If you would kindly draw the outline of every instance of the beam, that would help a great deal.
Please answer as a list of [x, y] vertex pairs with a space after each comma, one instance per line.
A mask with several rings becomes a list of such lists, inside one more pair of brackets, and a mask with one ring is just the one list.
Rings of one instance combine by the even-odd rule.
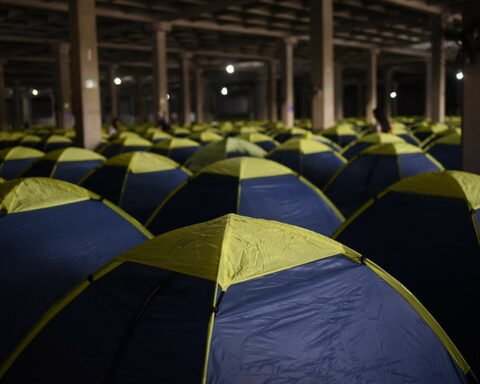
[[415, 0], [381, 0], [382, 3], [390, 5], [395, 5], [404, 8], [412, 10], [436, 15], [440, 15], [442, 12], [442, 7], [439, 6], [429, 5], [421, 1]]
[[250, 3], [254, 2], [256, 0], [218, 0], [216, 1], [210, 1], [208, 6], [203, 5], [191, 7], [191, 8], [184, 11], [179, 12], [167, 17], [167, 21], [172, 21], [182, 19], [187, 19], [198, 16], [205, 13], [212, 14], [219, 11], [225, 10], [233, 6], [241, 6]]

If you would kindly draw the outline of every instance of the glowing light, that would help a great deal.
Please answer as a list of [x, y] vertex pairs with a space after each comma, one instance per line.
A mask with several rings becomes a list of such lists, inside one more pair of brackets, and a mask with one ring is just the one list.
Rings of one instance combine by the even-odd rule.
[[171, 99], [170, 98], [170, 94], [167, 94], [167, 100]]
[[37, 96], [39, 93], [37, 89], [33, 89], [32, 91], [32, 95], [35, 96]]
[[230, 65], [227, 65], [225, 69], [226, 69], [226, 72], [230, 74], [234, 73], [235, 69], [233, 65], [229, 64]]
[[118, 77], [117, 76], [114, 80], [114, 84], [119, 85], [123, 84], [122, 83], [122, 79]]
[[390, 96], [391, 99], [393, 99], [397, 97], [397, 93], [394, 91], [392, 91], [389, 96]]
[[462, 71], [460, 71], [456, 73], [456, 77], [458, 80], [462, 80], [464, 77], [464, 75]]
[[225, 87], [224, 86], [221, 90], [221, 94], [225, 96], [228, 95], [228, 89]]

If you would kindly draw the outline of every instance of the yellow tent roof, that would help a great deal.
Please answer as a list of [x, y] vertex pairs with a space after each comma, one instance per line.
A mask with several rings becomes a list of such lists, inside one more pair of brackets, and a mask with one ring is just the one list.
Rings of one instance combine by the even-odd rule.
[[399, 142], [397, 143], [390, 143], [378, 144], [365, 149], [359, 154], [361, 155], [365, 154], [384, 155], [394, 155], [414, 153], [423, 153], [419, 147], [403, 142]]
[[[181, 168], [179, 164], [172, 160], [164, 156], [155, 153], [147, 152], [138, 151], [134, 152], [130, 152], [117, 155], [105, 161], [104, 166], [113, 166], [124, 167], [133, 173], [142, 173], [157, 172]], [[187, 173], [191, 173], [187, 170], [182, 168]]]
[[245, 134], [240, 134], [235, 137], [241, 139], [251, 142], [255, 143], [268, 141], [269, 142], [275, 143], [278, 145], [280, 144], [277, 142], [271, 137], [267, 135], [260, 133], [243, 133]]
[[44, 152], [28, 147], [17, 146], [11, 148], [5, 149], [0, 151], [0, 161], [13, 160], [27, 159], [32, 158], [39, 158], [44, 156]]
[[340, 124], [336, 126], [329, 128], [325, 130], [320, 133], [322, 135], [351, 135], [358, 136], [358, 135], [354, 128], [353, 124], [344, 123], [346, 124]]
[[88, 161], [93, 160], [105, 160], [105, 157], [97, 153], [87, 149], [75, 147], [70, 147], [49, 152], [48, 154], [44, 156], [42, 160], [48, 160], [58, 162]]
[[276, 148], [272, 150], [272, 154], [274, 152], [285, 150], [295, 150], [299, 151], [304, 154], [309, 154], [313, 153], [326, 152], [337, 153], [332, 148], [327, 145], [320, 142], [312, 139], [307, 139], [293, 138], [288, 140]]
[[275, 176], [289, 174], [295, 174], [292, 170], [276, 162], [269, 160], [260, 158], [248, 157], [236, 157], [228, 159], [222, 160], [215, 163], [202, 169], [199, 174], [207, 173], [212, 174], [219, 174], [229, 176], [237, 177], [243, 180], [251, 178]]
[[56, 143], [61, 142], [72, 143], [72, 140], [69, 138], [65, 136], [57, 135], [50, 135], [45, 141], [45, 143]]
[[154, 144], [153, 147], [154, 148], [164, 149], [168, 150], [176, 148], [193, 147], [200, 147], [199, 143], [193, 140], [185, 138], [172, 138], [170, 139], [166, 139]]
[[144, 139], [137, 135], [133, 136], [130, 136], [118, 138], [111, 143], [114, 144], [121, 145], [126, 147], [131, 146], [135, 147], [140, 146], [150, 147], [153, 144], [148, 140]]

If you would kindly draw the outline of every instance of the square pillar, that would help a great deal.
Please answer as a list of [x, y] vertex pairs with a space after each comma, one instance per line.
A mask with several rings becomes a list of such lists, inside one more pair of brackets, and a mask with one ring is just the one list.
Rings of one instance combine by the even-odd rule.
[[0, 60], [0, 131], [4, 131], [7, 130], [7, 119], [6, 112], [7, 114], [6, 105], [6, 94], [4, 74], [4, 66], [6, 62], [4, 60]]
[[143, 88], [143, 77], [141, 76], [137, 76], [135, 80], [136, 80], [136, 95], [135, 93], [136, 101], [136, 120], [138, 124], [140, 124], [144, 123], [146, 119], [145, 112], [145, 106]]
[[269, 99], [269, 117], [271, 122], [277, 122], [278, 118], [277, 99], [277, 89], [276, 68], [276, 64], [274, 60], [268, 61], [268, 73], [269, 91], [268, 95]]
[[431, 106], [432, 120], [435, 122], [443, 122], [445, 118], [445, 91], [446, 83], [445, 54], [445, 39], [443, 35], [443, 26], [440, 18], [439, 17], [434, 20], [432, 32], [432, 39], [431, 82]]
[[95, 4], [95, 0], [69, 0], [69, 17], [71, 48], [72, 70], [72, 82], [76, 136], [77, 145], [90, 149], [96, 148], [101, 140], [101, 114], [99, 84], [99, 77]]
[[368, 51], [367, 58], [367, 79], [366, 83], [367, 91], [366, 89], [367, 95], [366, 109], [365, 114], [367, 123], [375, 123], [375, 119], [373, 111], [377, 106], [377, 65], [378, 51], [374, 49]]
[[293, 127], [294, 123], [295, 116], [294, 107], [294, 46], [296, 42], [296, 38], [286, 38], [284, 48], [285, 48], [284, 55], [284, 92], [283, 115], [283, 123], [288, 127]]
[[204, 88], [203, 69], [197, 66], [195, 69], [195, 103], [196, 119], [196, 123], [199, 124], [204, 123], [204, 95], [205, 91]]
[[109, 94], [110, 98], [110, 122], [113, 122], [114, 119], [118, 118], [118, 90], [117, 86], [114, 81], [117, 76], [118, 66], [114, 64], [108, 67], [108, 75], [107, 77]]
[[71, 129], [73, 125], [72, 112], [71, 87], [70, 60], [70, 44], [62, 42], [57, 44], [54, 48], [55, 49], [56, 63], [56, 70], [55, 74], [56, 82], [56, 91], [55, 95], [56, 109], [56, 124], [58, 129]]
[[384, 71], [383, 75], [384, 79], [384, 88], [383, 101], [385, 116], [388, 118], [392, 117], [392, 99], [390, 98], [390, 94], [393, 90], [392, 86], [393, 70], [390, 68], [386, 68]]
[[266, 74], [265, 67], [261, 67], [263, 68], [259, 68], [255, 84], [255, 120], [263, 121], [267, 120], [267, 78]]
[[191, 125], [191, 98], [190, 79], [190, 75], [191, 59], [192, 55], [188, 53], [182, 53], [181, 58], [182, 84], [182, 97], [183, 125]]
[[344, 115], [343, 100], [343, 71], [344, 67], [342, 63], [335, 63], [335, 90], [334, 94], [335, 98], [335, 120], [343, 119]]
[[153, 82], [154, 94], [154, 104], [153, 109], [155, 123], [162, 117], [168, 121], [169, 117], [168, 90], [168, 81], [167, 74], [168, 70], [167, 63], [167, 32], [171, 30], [171, 26], [168, 24], [160, 22], [154, 22], [153, 28], [154, 30], [154, 76]]
[[334, 77], [333, 17], [333, 0], [310, 0], [310, 30], [311, 80], [313, 89], [312, 104], [312, 127], [313, 131], [321, 131], [335, 124]]

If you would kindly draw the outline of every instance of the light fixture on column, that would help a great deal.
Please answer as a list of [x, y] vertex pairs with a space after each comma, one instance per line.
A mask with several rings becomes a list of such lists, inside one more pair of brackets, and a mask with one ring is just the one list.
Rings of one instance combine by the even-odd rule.
[[462, 80], [464, 77], [464, 75], [462, 71], [458, 71], [456, 74], [456, 78], [459, 80]]
[[167, 94], [167, 100], [171, 99], [170, 98], [170, 94]]
[[114, 84], [117, 85], [121, 85], [122, 83], [122, 79], [118, 77], [117, 76], [114, 80]]
[[227, 65], [225, 69], [226, 69], [226, 72], [230, 74], [234, 73], [235, 69], [233, 65], [232, 64], [228, 64], [230, 65]]
[[221, 90], [221, 94], [225, 96], [228, 95], [228, 89], [225, 87], [224, 86]]
[[392, 91], [389, 96], [390, 96], [391, 99], [395, 99], [397, 97], [397, 93], [394, 91]]
[[33, 89], [31, 92], [33, 96], [37, 96], [39, 93], [37, 89]]

